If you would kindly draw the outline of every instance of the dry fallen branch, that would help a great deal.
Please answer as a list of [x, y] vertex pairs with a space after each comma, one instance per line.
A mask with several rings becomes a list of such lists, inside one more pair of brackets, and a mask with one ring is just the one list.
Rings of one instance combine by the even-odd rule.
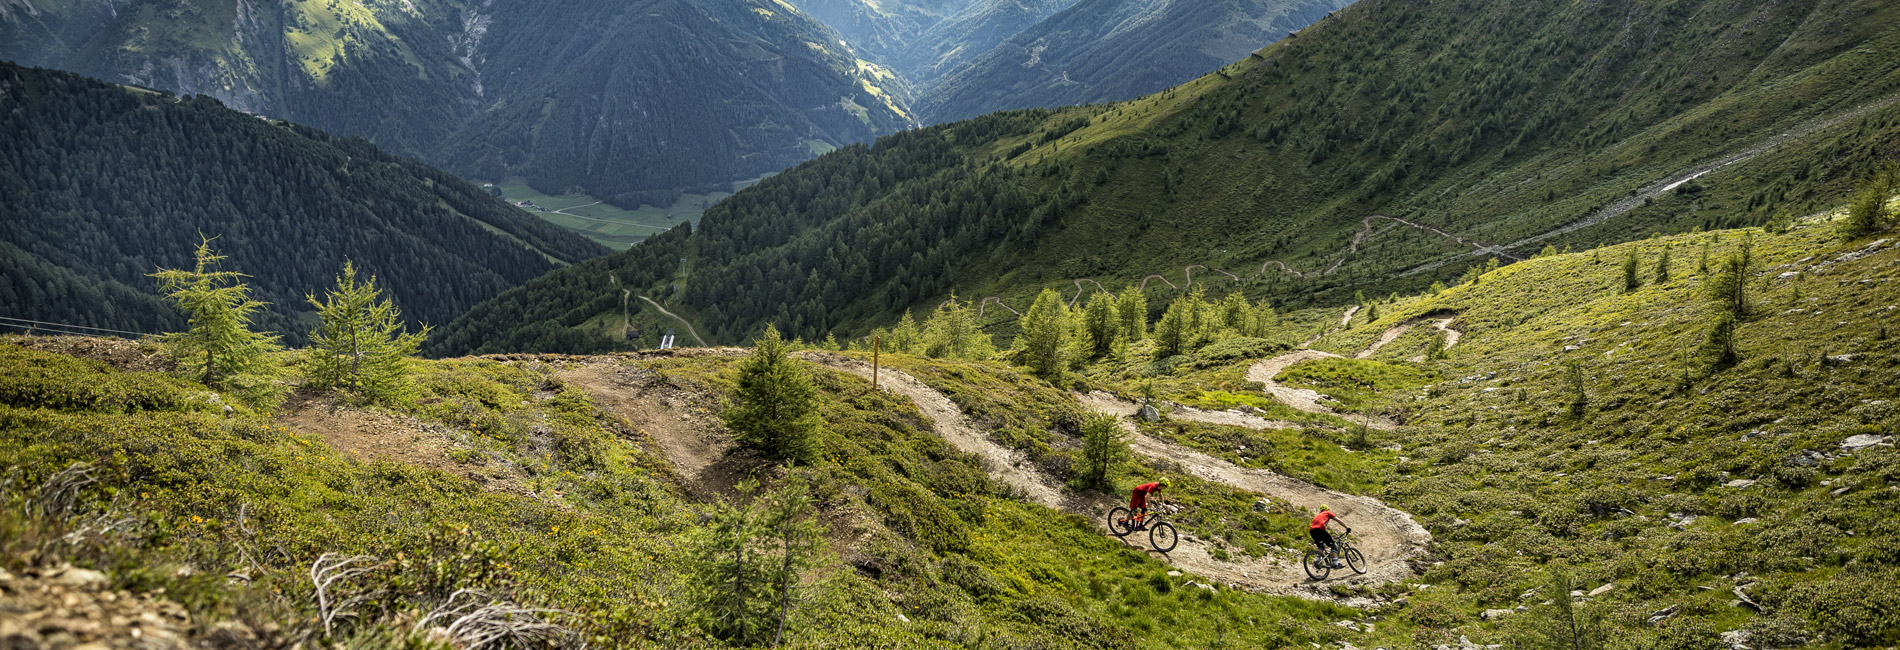
[[333, 635], [335, 624], [341, 621], [354, 619], [358, 616], [354, 608], [372, 597], [373, 592], [363, 592], [338, 600], [340, 587], [352, 580], [376, 569], [374, 557], [363, 555], [345, 557], [336, 553], [324, 553], [312, 564], [309, 574], [315, 588], [319, 615], [326, 637]]
[[88, 463], [76, 462], [50, 477], [40, 488], [30, 504], [49, 517], [63, 518], [71, 514], [72, 510], [78, 505], [81, 492], [88, 486], [98, 483], [98, 479], [93, 475], [93, 469]]
[[571, 632], [561, 625], [544, 620], [544, 616], [565, 614], [558, 610], [522, 607], [495, 599], [477, 589], [459, 589], [442, 604], [418, 622], [417, 630], [439, 629], [451, 639], [457, 647], [475, 649], [502, 647], [522, 648], [548, 644], [561, 645], [559, 641], [571, 637]]

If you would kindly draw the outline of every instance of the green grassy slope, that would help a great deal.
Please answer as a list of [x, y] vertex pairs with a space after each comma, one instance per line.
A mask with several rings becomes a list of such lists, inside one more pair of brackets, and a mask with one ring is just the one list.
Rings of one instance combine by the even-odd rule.
[[[1419, 581], [1435, 588], [1415, 594], [1396, 619], [1426, 628], [1421, 634], [1509, 645], [1537, 639], [1555, 621], [1548, 587], [1555, 567], [1564, 567], [1579, 592], [1605, 591], [1578, 599], [1580, 610], [1603, 621], [1594, 637], [1615, 647], [1704, 647], [1731, 630], [1752, 635], [1751, 647], [1879, 647], [1900, 641], [1899, 530], [1887, 515], [1900, 499], [1900, 453], [1894, 452], [1900, 361], [1894, 306], [1900, 303], [1900, 249], [1892, 232], [1843, 243], [1831, 222], [1814, 219], [1783, 234], [1729, 230], [1668, 236], [1508, 265], [1468, 284], [1380, 305], [1381, 318], [1322, 338], [1314, 347], [1349, 355], [1372, 344], [1387, 329], [1426, 316], [1451, 316], [1464, 335], [1442, 360], [1407, 362], [1429, 346], [1428, 328], [1416, 327], [1365, 361], [1314, 360], [1290, 367], [1278, 379], [1340, 396], [1333, 406], [1400, 420], [1397, 430], [1370, 433], [1367, 451], [1326, 463], [1336, 472], [1382, 479], [1376, 494], [1416, 516], [1434, 533], [1436, 558]], [[1698, 270], [1702, 249], [1717, 262], [1746, 246], [1753, 252], [1745, 285], [1752, 313], [1736, 330], [1737, 363], [1717, 367], [1698, 352], [1717, 314], [1704, 295], [1712, 272]], [[1234, 445], [1275, 444], [1259, 433], [1188, 424], [1176, 441], [1247, 462]], [[1644, 287], [1624, 292], [1621, 262], [1632, 248], [1638, 252]], [[1282, 444], [1256, 461], [1297, 467], [1312, 461]], [[1102, 368], [1089, 373], [1124, 392], [1143, 379]], [[1304, 434], [1349, 443], [1352, 428], [1307, 428]], [[1654, 270], [1664, 250], [1671, 253], [1670, 279], [1657, 283]], [[1186, 374], [1155, 379], [1163, 387], [1183, 382]], [[1375, 467], [1345, 470], [1376, 457]], [[1189, 398], [1191, 387], [1163, 393]]]
[[[419, 367], [420, 400], [393, 412], [356, 411], [409, 424], [447, 447], [403, 460], [365, 458], [333, 450], [322, 437], [243, 406], [227, 414], [189, 382], [8, 344], [0, 346], [0, 459], [17, 474], [4, 488], [5, 568], [17, 573], [67, 560], [105, 570], [114, 586], [180, 601], [208, 634], [214, 621], [237, 620], [286, 642], [321, 634], [308, 566], [324, 552], [368, 554], [378, 558], [370, 575], [339, 585], [331, 594], [374, 594], [335, 635], [347, 645], [390, 645], [423, 638], [413, 621], [457, 588], [480, 588], [494, 599], [562, 611], [544, 615], [594, 646], [726, 647], [689, 624], [693, 606], [681, 584], [682, 554], [706, 505], [654, 450], [654, 438], [596, 407], [592, 395], [555, 377], [569, 359], [429, 361]], [[1099, 533], [1089, 522], [1008, 500], [977, 463], [926, 432], [926, 421], [910, 404], [844, 374], [814, 371], [827, 414], [823, 459], [793, 471], [812, 484], [829, 547], [790, 626], [790, 647], [1091, 647], [1124, 642], [1177, 647], [1274, 647], [1339, 638], [1331, 622], [1351, 612], [1329, 604], [1187, 587], [1165, 567]], [[712, 404], [729, 389], [736, 358], [630, 358], [608, 362], [691, 400]], [[47, 515], [17, 507], [75, 462], [91, 465], [98, 483], [80, 488], [76, 506]], [[62, 546], [49, 541], [103, 511], [136, 520], [135, 532]], [[776, 484], [785, 474], [760, 467], [759, 476]], [[760, 464], [742, 455], [732, 459], [742, 471]], [[250, 578], [243, 583], [221, 577], [239, 568]]]

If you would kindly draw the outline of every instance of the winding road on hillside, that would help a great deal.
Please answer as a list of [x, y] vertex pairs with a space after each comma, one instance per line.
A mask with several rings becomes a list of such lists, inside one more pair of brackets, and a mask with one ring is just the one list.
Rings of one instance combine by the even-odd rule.
[[651, 305], [662, 314], [672, 318], [681, 323], [688, 331], [691, 336], [703, 347], [707, 346], [706, 341], [696, 332], [691, 323], [684, 318], [666, 309], [658, 303], [643, 295], [638, 297]]

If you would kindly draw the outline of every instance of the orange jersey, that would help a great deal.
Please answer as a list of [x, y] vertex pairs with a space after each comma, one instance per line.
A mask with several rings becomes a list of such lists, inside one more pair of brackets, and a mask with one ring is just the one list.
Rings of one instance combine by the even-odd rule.
[[1329, 522], [1338, 516], [1330, 511], [1322, 511], [1313, 518], [1310, 528], [1315, 530], [1324, 529]]

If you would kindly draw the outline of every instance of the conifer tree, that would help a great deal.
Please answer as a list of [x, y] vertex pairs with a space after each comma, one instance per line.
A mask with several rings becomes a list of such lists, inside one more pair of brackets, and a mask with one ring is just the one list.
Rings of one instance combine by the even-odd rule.
[[1192, 309], [1186, 299], [1177, 299], [1171, 303], [1156, 325], [1154, 335], [1156, 346], [1154, 355], [1156, 359], [1162, 359], [1183, 353], [1191, 335], [1188, 330], [1188, 314]]
[[1697, 270], [1699, 274], [1706, 274], [1709, 272], [1710, 252], [1711, 245], [1708, 240], [1704, 240], [1701, 246], [1698, 261]]
[[417, 353], [430, 328], [414, 333], [405, 333], [398, 309], [390, 299], [382, 298], [374, 277], [360, 284], [352, 262], [346, 261], [342, 274], [320, 302], [313, 294], [306, 298], [317, 310], [322, 322], [310, 335], [312, 345], [304, 359], [308, 385], [318, 389], [345, 388], [376, 401], [393, 402], [402, 400], [408, 394], [409, 358]]
[[1228, 294], [1221, 304], [1222, 325], [1227, 329], [1241, 335], [1249, 334], [1254, 328], [1250, 306], [1245, 298], [1237, 290]]
[[1105, 293], [1096, 293], [1090, 298], [1084, 310], [1085, 331], [1088, 338], [1089, 358], [1101, 358], [1109, 353], [1114, 341], [1120, 336], [1120, 318], [1116, 307], [1117, 299]]
[[1279, 318], [1269, 300], [1263, 298], [1261, 302], [1255, 306], [1253, 316], [1253, 326], [1247, 335], [1257, 337], [1264, 337], [1268, 335], [1272, 328], [1278, 324]]
[[1661, 254], [1655, 267], [1654, 280], [1655, 284], [1660, 284], [1668, 282], [1670, 275], [1670, 249], [1666, 246]]
[[161, 269], [151, 274], [174, 304], [188, 316], [189, 329], [185, 332], [167, 334], [160, 339], [170, 346], [183, 372], [210, 388], [233, 393], [245, 401], [256, 404], [269, 402], [282, 392], [272, 384], [281, 374], [281, 368], [271, 355], [280, 349], [277, 335], [250, 331], [252, 315], [268, 304], [250, 299], [248, 286], [238, 279], [249, 276], [236, 272], [214, 270], [225, 257], [210, 248], [211, 238], [201, 238], [193, 270]]
[[824, 545], [810, 516], [811, 498], [801, 479], [794, 476], [785, 486], [761, 496], [757, 482], [749, 479], [735, 487], [741, 504], [727, 499], [716, 503], [705, 525], [697, 527], [686, 551], [686, 591], [694, 606], [692, 611], [702, 628], [728, 641], [747, 645], [782, 642], [789, 614], [802, 599], [799, 586], [801, 574], [815, 564]]
[[1632, 292], [1638, 289], [1642, 284], [1639, 272], [1639, 261], [1636, 249], [1632, 246], [1623, 264], [1623, 288], [1625, 292]]
[[1119, 296], [1117, 302], [1117, 310], [1120, 320], [1119, 332], [1129, 341], [1138, 341], [1147, 337], [1147, 327], [1148, 309], [1145, 294], [1135, 285], [1129, 284]]
[[758, 341], [755, 351], [739, 368], [739, 376], [730, 403], [722, 414], [722, 419], [740, 445], [754, 450], [769, 458], [797, 462], [809, 461], [817, 456], [817, 434], [821, 424], [816, 391], [795, 360], [788, 357], [786, 345], [774, 326], [769, 326]]
[[1021, 319], [1023, 359], [1035, 375], [1054, 382], [1067, 367], [1072, 325], [1068, 308], [1059, 293], [1045, 288]]
[[986, 359], [994, 354], [994, 345], [990, 336], [980, 330], [976, 322], [974, 311], [969, 304], [958, 300], [954, 294], [933, 312], [924, 326], [923, 341], [924, 354], [934, 358], [953, 358]]
[[1119, 421], [1116, 417], [1100, 414], [1091, 414], [1085, 419], [1082, 429], [1084, 444], [1080, 475], [1084, 487], [1108, 487], [1108, 472], [1131, 455]]
[[1747, 318], [1749, 309], [1745, 288], [1747, 262], [1744, 255], [1738, 252], [1728, 257], [1714, 276], [1707, 281], [1705, 289], [1708, 298], [1720, 313], [1732, 319], [1738, 320]]
[[891, 333], [886, 343], [888, 351], [909, 354], [917, 353], [921, 346], [923, 338], [922, 331], [915, 320], [910, 310], [907, 309], [898, 324]]

